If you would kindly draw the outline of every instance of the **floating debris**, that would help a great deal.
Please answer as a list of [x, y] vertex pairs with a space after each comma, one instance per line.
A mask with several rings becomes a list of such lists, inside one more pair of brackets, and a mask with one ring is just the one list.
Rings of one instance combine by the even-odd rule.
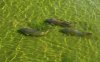
[[69, 28], [63, 28], [65, 29], [61, 29], [60, 32], [61, 32], [68, 35], [72, 35], [73, 37], [73, 35], [80, 36], [89, 36], [93, 34], [90, 32], [81, 32], [81, 31]]
[[62, 21], [58, 19], [52, 18], [51, 19], [47, 19], [46, 18], [45, 23], [48, 23], [52, 25], [55, 25], [63, 27], [72, 27], [72, 23], [68, 21]]
[[43, 32], [41, 32], [35, 29], [29, 28], [22, 28], [18, 30], [18, 32], [24, 35], [29, 36], [42, 36], [47, 34], [48, 32], [49, 31]]

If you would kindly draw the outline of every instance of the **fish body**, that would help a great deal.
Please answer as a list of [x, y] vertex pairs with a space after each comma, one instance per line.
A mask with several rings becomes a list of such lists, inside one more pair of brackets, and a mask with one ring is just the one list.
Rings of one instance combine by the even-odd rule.
[[73, 37], [73, 35], [80, 36], [89, 36], [93, 34], [90, 32], [81, 32], [81, 31], [69, 28], [63, 28], [65, 29], [61, 29], [60, 32], [61, 32], [68, 35], [72, 35]]
[[18, 32], [24, 35], [29, 36], [42, 36], [46, 34], [48, 32], [41, 32], [35, 29], [29, 28], [22, 28], [18, 30]]
[[58, 19], [52, 18], [50, 19], [46, 19], [45, 22], [51, 24], [51, 25], [55, 25], [63, 27], [71, 27], [72, 25], [72, 23], [67, 21], [62, 21]]

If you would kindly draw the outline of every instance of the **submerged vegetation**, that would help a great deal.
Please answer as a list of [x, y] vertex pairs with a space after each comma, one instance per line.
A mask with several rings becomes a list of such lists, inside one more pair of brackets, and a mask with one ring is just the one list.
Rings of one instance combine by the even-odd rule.
[[[99, 10], [100, 5], [100, 1], [98, 0], [23, 0], [0, 0], [0, 62], [100, 62], [100, 55], [99, 57], [100, 51], [99, 52], [100, 45], [100, 20], [100, 8]], [[68, 20], [70, 22], [74, 22], [76, 23], [74, 27], [82, 32], [92, 32], [92, 37], [87, 39], [87, 38], [80, 37], [74, 36], [68, 36], [64, 35], [58, 31], [61, 27], [43, 25], [45, 19], [50, 19], [48, 18], [53, 18], [62, 19], [66, 21]], [[23, 27], [25, 27], [36, 28], [42, 30], [50, 29], [48, 34], [46, 36], [38, 37], [34, 37], [20, 35], [17, 31], [18, 30]], [[27, 33], [29, 34], [28, 31]]]

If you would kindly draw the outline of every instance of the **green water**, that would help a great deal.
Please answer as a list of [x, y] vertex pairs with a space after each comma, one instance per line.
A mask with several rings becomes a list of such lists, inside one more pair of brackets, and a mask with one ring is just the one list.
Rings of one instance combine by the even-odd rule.
[[[0, 0], [0, 62], [100, 62], [100, 36], [99, 38], [100, 32], [100, 8], [100, 1], [98, 0], [57, 0]], [[31, 37], [22, 35], [18, 33], [17, 34], [17, 30], [23, 27], [41, 28], [44, 20], [50, 18], [56, 18], [68, 21], [75, 22], [76, 22], [75, 27], [77, 29], [84, 31], [89, 31], [93, 32], [93, 33], [92, 37], [88, 38], [85, 38], [73, 36], [67, 36], [59, 32], [60, 27], [53, 27], [47, 35], [42, 37]]]

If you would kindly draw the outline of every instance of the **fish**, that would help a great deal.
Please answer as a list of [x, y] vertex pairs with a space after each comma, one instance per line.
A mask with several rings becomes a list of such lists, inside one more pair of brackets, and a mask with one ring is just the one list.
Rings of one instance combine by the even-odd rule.
[[51, 18], [50, 19], [46, 19], [44, 22], [49, 24], [58, 26], [65, 27], [72, 27], [72, 23], [68, 21], [64, 21], [59, 19]]
[[42, 36], [48, 33], [48, 31], [44, 32], [42, 32], [36, 29], [30, 28], [20, 28], [18, 31], [17, 29], [18, 33], [22, 34], [26, 36], [34, 36], [39, 37], [37, 36]]
[[74, 29], [68, 28], [64, 28], [58, 31], [67, 35], [78, 36], [91, 36], [92, 34], [92, 32], [84, 32]]

